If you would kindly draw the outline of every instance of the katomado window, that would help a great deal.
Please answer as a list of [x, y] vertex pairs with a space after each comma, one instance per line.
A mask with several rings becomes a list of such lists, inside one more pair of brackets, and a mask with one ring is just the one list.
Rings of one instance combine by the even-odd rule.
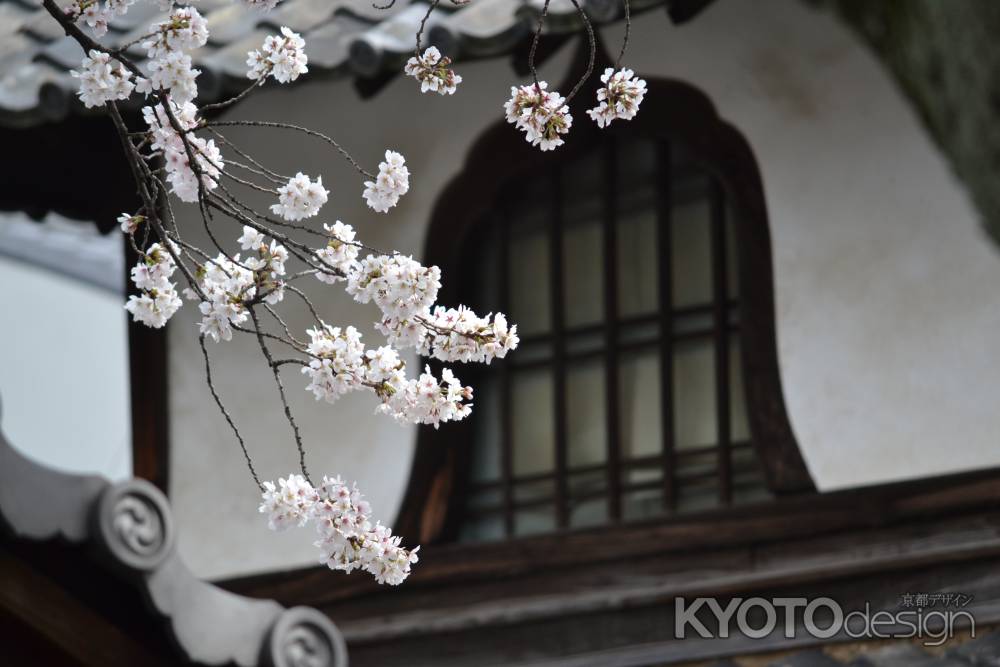
[[[775, 493], [810, 485], [785, 417], [775, 359], [769, 246], [758, 172], [743, 138], [713, 115], [705, 119], [671, 110], [680, 125], [691, 125], [697, 132], [679, 132], [668, 117], [602, 131], [580, 132], [554, 155], [499, 157], [487, 150], [489, 132], [466, 166], [491, 184], [476, 196], [460, 186], [470, 178], [462, 175], [443, 197], [469, 197], [464, 221], [443, 212], [460, 208], [443, 203], [436, 218], [449, 228], [430, 230], [434, 243], [450, 243], [451, 274], [459, 286], [447, 297], [482, 312], [502, 310], [518, 325], [522, 345], [505, 359], [483, 369], [461, 366], [460, 377], [477, 388], [472, 418], [449, 433], [424, 434], [408, 495], [422, 508], [408, 522], [417, 524], [422, 540], [482, 541], [607, 525], [765, 501]], [[684, 84], [670, 84], [674, 103], [690, 94], [693, 107], [708, 101]]]

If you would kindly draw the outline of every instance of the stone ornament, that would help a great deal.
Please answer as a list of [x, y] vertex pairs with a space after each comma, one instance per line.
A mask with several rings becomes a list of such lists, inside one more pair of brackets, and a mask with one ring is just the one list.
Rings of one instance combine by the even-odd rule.
[[277, 619], [269, 634], [265, 649], [269, 653], [261, 663], [275, 667], [347, 667], [348, 662], [346, 645], [339, 631], [328, 617], [314, 609], [306, 607], [294, 607], [284, 611]]
[[134, 570], [148, 571], [157, 567], [172, 550], [174, 545], [174, 527], [166, 499], [157, 488], [145, 480], [131, 479], [108, 487], [97, 502], [97, 538], [117, 561]]

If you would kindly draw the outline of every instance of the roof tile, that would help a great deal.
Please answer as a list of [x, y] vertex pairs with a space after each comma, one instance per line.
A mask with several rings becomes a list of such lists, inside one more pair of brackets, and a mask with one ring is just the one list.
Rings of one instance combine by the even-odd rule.
[[[372, 77], [399, 69], [414, 48], [414, 36], [429, 6], [424, 2], [398, 0], [388, 9], [375, 8], [378, 0], [284, 0], [273, 12], [261, 14], [231, 0], [200, 0], [196, 6], [209, 22], [209, 43], [191, 55], [201, 74], [198, 79], [202, 101], [212, 102], [246, 88], [246, 54], [284, 24], [306, 36], [310, 74], [355, 74]], [[0, 0], [0, 124], [20, 125], [57, 120], [60, 114], [83, 109], [75, 100], [76, 84], [67, 71], [78, 67], [83, 55], [80, 48], [40, 6], [42, 0]], [[426, 42], [457, 58], [479, 58], [505, 54], [521, 42], [537, 21], [544, 0], [474, 0], [458, 7], [443, 2], [426, 22]], [[149, 24], [161, 14], [153, 1], [134, 4], [126, 15], [113, 18], [104, 44], [120, 46], [143, 36]], [[555, 33], [578, 30], [583, 24], [570, 0], [551, 0], [545, 31]], [[618, 0], [584, 0], [597, 22], [605, 20], [602, 4]], [[666, 0], [632, 0], [633, 11], [661, 4]], [[142, 68], [145, 52], [137, 43], [127, 51]], [[134, 97], [126, 105], [137, 106], [142, 100]]]

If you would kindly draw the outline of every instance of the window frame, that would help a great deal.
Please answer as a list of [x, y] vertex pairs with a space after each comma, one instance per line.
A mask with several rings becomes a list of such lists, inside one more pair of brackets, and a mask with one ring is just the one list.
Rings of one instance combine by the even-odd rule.
[[[769, 490], [777, 496], [813, 492], [816, 488], [794, 438], [785, 407], [777, 359], [770, 235], [761, 175], [749, 143], [735, 127], [720, 118], [708, 96], [685, 82], [667, 79], [651, 79], [641, 113], [632, 121], [602, 130], [589, 122], [579, 122], [557, 154], [543, 153], [516, 138], [504, 122], [490, 127], [470, 149], [462, 170], [443, 190], [433, 211], [426, 242], [425, 263], [439, 265], [445, 275], [462, 276], [462, 242], [484, 216], [505, 185], [522, 173], [546, 174], [553, 160], [570, 161], [587, 150], [599, 132], [641, 133], [653, 139], [677, 143], [724, 189], [726, 198], [739, 213], [735, 225], [740, 291], [740, 334], [745, 395], [750, 432]], [[426, 544], [451, 541], [457, 536], [467, 484], [465, 472], [473, 432], [467, 421], [436, 431], [420, 430], [414, 462], [396, 529]], [[460, 280], [445, 282], [438, 299], [443, 303], [460, 303]], [[585, 119], [583, 104], [593, 98], [594, 82], [582, 90], [571, 110], [576, 117]], [[578, 54], [578, 62], [585, 63], [586, 55]]]

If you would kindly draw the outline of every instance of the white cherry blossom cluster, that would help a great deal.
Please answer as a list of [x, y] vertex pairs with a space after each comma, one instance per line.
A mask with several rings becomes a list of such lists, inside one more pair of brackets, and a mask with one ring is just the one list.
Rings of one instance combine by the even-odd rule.
[[146, 50], [149, 61], [147, 66], [148, 78], [138, 81], [137, 91], [147, 93], [154, 91], [169, 91], [174, 101], [178, 103], [191, 102], [197, 95], [197, 85], [195, 80], [201, 71], [193, 68], [190, 54], [184, 53], [205, 45], [208, 37], [207, 22], [194, 7], [179, 7], [172, 10], [167, 19], [151, 25], [151, 36], [140, 45]]
[[537, 85], [531, 84], [511, 88], [511, 97], [505, 104], [506, 119], [524, 133], [527, 141], [534, 146], [539, 146], [542, 151], [552, 150], [564, 143], [562, 136], [568, 132], [572, 125], [572, 117], [563, 97], [559, 93], [547, 90], [547, 83], [541, 80]]
[[374, 302], [383, 315], [376, 328], [392, 346], [401, 349], [412, 347], [422, 354], [444, 361], [477, 362], [489, 363], [495, 358], [502, 358], [519, 344], [516, 325], [509, 328], [505, 316], [501, 313], [483, 318], [463, 306], [456, 309], [434, 306], [441, 283], [440, 269], [436, 266], [425, 267], [411, 257], [402, 255], [369, 255], [358, 262], [359, 248], [353, 244], [354, 229], [339, 222], [326, 228], [331, 237], [327, 247], [316, 252], [335, 273], [317, 272], [317, 279], [331, 284], [339, 280], [346, 280], [346, 291], [360, 303]]
[[318, 400], [334, 403], [343, 395], [357, 390], [368, 389], [374, 392], [381, 401], [377, 413], [389, 415], [402, 424], [422, 423], [437, 426], [442, 422], [464, 419], [471, 411], [471, 406], [465, 402], [472, 399], [472, 388], [462, 386], [449, 369], [443, 369], [440, 382], [427, 367], [418, 379], [407, 379], [405, 365], [394, 348], [387, 346], [366, 350], [360, 333], [352, 325], [343, 329], [325, 324], [321, 327], [307, 330], [311, 340], [306, 350], [313, 359], [301, 370], [311, 380], [306, 388]]
[[199, 305], [202, 318], [199, 328], [201, 334], [209, 336], [215, 342], [232, 340], [233, 326], [244, 324], [249, 316], [247, 304], [258, 297], [265, 302], [272, 305], [283, 300], [285, 285], [283, 278], [286, 272], [285, 263], [288, 258], [287, 249], [273, 240], [268, 244], [263, 234], [248, 226], [244, 226], [239, 242], [243, 250], [249, 251], [245, 259], [241, 260], [239, 253], [231, 259], [221, 253], [213, 260], [205, 263], [197, 272], [199, 291], [190, 289], [184, 290], [187, 297], [195, 299], [204, 298]]
[[368, 206], [377, 212], [386, 212], [397, 204], [401, 196], [409, 190], [409, 172], [406, 166], [404, 157], [399, 153], [388, 149], [385, 153], [385, 161], [379, 163], [379, 171], [375, 181], [366, 181], [363, 196]]
[[162, 328], [182, 304], [174, 285], [170, 279], [176, 269], [176, 264], [169, 251], [158, 243], [154, 243], [145, 251], [144, 255], [131, 270], [131, 280], [141, 292], [139, 296], [131, 295], [124, 308], [132, 315], [134, 320], [153, 328]]
[[286, 220], [295, 221], [315, 216], [327, 201], [329, 192], [322, 186], [322, 177], [317, 177], [315, 182], [303, 173], [299, 172], [284, 185], [278, 188], [279, 202], [271, 206], [271, 211]]
[[471, 413], [471, 402], [474, 390], [469, 386], [462, 386], [449, 368], [442, 369], [440, 382], [433, 374], [428, 365], [418, 379], [406, 379], [402, 371], [397, 372], [375, 392], [384, 400], [377, 409], [377, 413], [392, 416], [399, 424], [427, 424], [438, 428], [441, 422], [462, 420]]
[[322, 283], [333, 284], [342, 280], [358, 266], [356, 261], [359, 253], [359, 248], [355, 241], [355, 232], [352, 227], [338, 220], [332, 225], [324, 224], [324, 230], [328, 233], [329, 239], [325, 247], [318, 249], [315, 253], [318, 258], [329, 270], [317, 272], [316, 276]]
[[355, 485], [348, 485], [338, 477], [324, 477], [321, 485], [316, 489], [301, 475], [292, 474], [285, 478], [279, 478], [277, 485], [269, 481], [263, 483], [262, 502], [258, 511], [267, 515], [269, 527], [273, 530], [285, 530], [292, 527], [303, 527], [314, 521], [320, 538], [313, 544], [321, 550], [320, 562], [333, 569], [348, 573], [359, 569], [368, 572], [381, 584], [398, 585], [409, 576], [412, 564], [418, 562], [419, 546], [411, 550], [401, 547], [401, 537], [392, 535], [390, 529], [378, 522], [372, 523], [370, 505], [363, 498]]
[[610, 67], [606, 68], [600, 79], [605, 85], [597, 91], [598, 106], [586, 112], [600, 127], [604, 128], [616, 119], [630, 120], [634, 118], [643, 99], [646, 91], [646, 81], [635, 76], [632, 70], [625, 68], [618, 70]]
[[81, 62], [80, 71], [72, 70], [70, 75], [80, 80], [78, 95], [85, 107], [90, 108], [103, 105], [108, 101], [126, 99], [131, 95], [135, 87], [132, 77], [132, 73], [117, 61], [112, 61], [110, 54], [91, 49], [89, 53]]
[[[289, 223], [317, 216], [330, 195], [322, 182], [299, 172], [287, 182], [236, 148], [231, 148], [254, 166], [224, 160], [216, 142], [195, 133], [212, 128], [199, 117], [197, 76], [191, 53], [208, 42], [208, 23], [198, 10], [179, 0], [155, 0], [167, 17], [152, 24], [140, 42], [147, 59], [141, 76], [123, 51], [90, 50], [75, 75], [80, 81], [79, 97], [87, 107], [103, 105], [140, 93], [150, 97], [142, 112], [146, 133], [121, 131], [145, 202], [141, 214], [121, 213], [117, 222], [133, 244], [139, 227], [146, 222], [162, 242], [150, 244], [130, 274], [139, 292], [124, 305], [134, 320], [158, 329], [183, 305], [171, 278], [179, 267], [189, 283], [183, 295], [199, 304], [199, 333], [217, 342], [232, 340], [234, 330], [248, 330], [286, 343], [305, 358], [273, 362], [264, 343], [264, 353], [276, 374], [278, 365], [299, 362], [314, 398], [332, 403], [350, 391], [372, 392], [379, 402], [376, 411], [404, 424], [433, 424], [464, 419], [471, 413], [473, 392], [446, 367], [436, 374], [428, 367], [410, 377], [399, 351], [408, 347], [441, 361], [486, 362], [501, 358], [518, 345], [517, 329], [500, 313], [480, 317], [466, 307], [446, 308], [435, 304], [441, 285], [440, 270], [398, 253], [361, 255], [354, 228], [340, 221], [324, 225], [325, 243], [315, 250], [256, 220], [297, 227], [262, 216], [219, 185], [225, 167], [241, 168], [280, 186], [270, 211]], [[317, 523], [322, 561], [334, 570], [367, 570], [381, 583], [398, 584], [408, 576], [418, 549], [406, 550], [388, 528], [370, 520], [370, 509], [355, 487], [331, 477], [314, 489], [306, 474], [264, 483], [260, 511], [267, 514], [272, 530]], [[163, 180], [182, 202], [200, 202], [207, 226], [214, 210], [243, 224], [236, 255], [219, 248], [215, 259], [181, 239], [169, 208], [170, 224], [160, 224], [158, 208]], [[376, 326], [387, 344], [367, 349], [357, 328], [323, 324], [307, 296], [289, 283], [310, 273], [326, 284], [344, 283], [344, 290], [359, 303], [374, 303], [381, 313]], [[544, 91], [522, 86], [509, 104], [508, 115], [543, 151], [559, 146], [572, 121], [562, 96]], [[308, 71], [304, 39], [286, 26], [248, 54], [248, 79], [260, 84], [269, 77], [286, 84]], [[258, 330], [255, 306], [281, 303], [287, 288], [307, 301], [319, 325], [307, 331], [309, 343], [300, 342], [273, 311], [287, 338]], [[375, 177], [364, 183], [363, 199], [375, 212], [388, 212], [409, 189], [409, 172], [402, 154], [388, 149]], [[421, 82], [421, 90], [453, 95], [462, 78], [449, 69], [451, 61], [432, 46], [406, 63], [406, 72]], [[57, 19], [67, 28], [71, 21], [103, 36], [112, 17], [124, 14], [136, 0], [64, 0], [72, 2]], [[280, 0], [242, 0], [243, 4], [264, 11], [272, 10]], [[285, 242], [307, 269], [288, 275], [289, 250]], [[238, 184], [276, 192], [228, 173]], [[305, 455], [296, 429], [296, 446]], [[284, 123], [257, 123], [295, 128]]]
[[259, 49], [248, 52], [248, 58], [246, 63], [249, 68], [247, 76], [252, 80], [257, 80], [265, 78], [269, 75], [280, 83], [287, 83], [296, 80], [300, 74], [305, 74], [308, 70], [307, 66], [308, 58], [304, 50], [305, 42], [300, 36], [287, 27], [281, 27], [281, 37], [270, 35], [265, 40], [263, 46]]
[[64, 8], [64, 12], [76, 22], [87, 26], [96, 38], [101, 38], [107, 33], [109, 21], [115, 16], [124, 15], [135, 0], [106, 0], [103, 4], [98, 0], [76, 0]]
[[437, 266], [425, 267], [411, 257], [397, 254], [393, 255], [369, 255], [362, 260], [357, 268], [348, 274], [346, 291], [360, 303], [374, 302], [386, 318], [397, 320], [407, 320], [431, 307], [435, 302], [440, 285], [440, 270]]
[[390, 344], [398, 349], [415, 348], [421, 355], [435, 358], [447, 362], [476, 362], [489, 364], [493, 359], [503, 358], [520, 343], [516, 325], [508, 326], [506, 318], [502, 313], [480, 317], [462, 305], [455, 309], [438, 306], [432, 311], [428, 309], [413, 317], [404, 319], [387, 317], [376, 324], [376, 329], [385, 336]]
[[139, 93], [148, 94], [154, 91], [169, 91], [173, 101], [180, 103], [193, 101], [198, 93], [196, 78], [202, 71], [192, 67], [192, 61], [190, 55], [179, 51], [170, 51], [158, 58], [149, 60], [147, 67], [148, 78], [139, 78], [136, 89]]
[[209, 32], [207, 22], [195, 8], [191, 6], [175, 7], [165, 20], [155, 23], [150, 26], [151, 37], [143, 41], [141, 45], [147, 52], [147, 56], [151, 59], [155, 59], [175, 51], [189, 51], [200, 47], [206, 44]]
[[[188, 132], [186, 136], [188, 147], [174, 128], [162, 104], [144, 107], [142, 113], [151, 134], [151, 150], [163, 155], [164, 163], [171, 189], [182, 201], [192, 203], [198, 201], [199, 179], [191, 167], [188, 146], [201, 174], [201, 186], [207, 191], [215, 190], [223, 162], [221, 154], [213, 139], [205, 139]], [[197, 109], [190, 101], [178, 106], [171, 101], [170, 106], [174, 118], [184, 132], [198, 126]]]
[[313, 357], [308, 366], [301, 370], [311, 379], [306, 389], [312, 392], [316, 400], [324, 400], [329, 403], [334, 403], [340, 396], [363, 387], [365, 375], [365, 350], [361, 340], [361, 335], [352, 325], [343, 329], [324, 324], [322, 328], [306, 330], [311, 339], [306, 351]]
[[454, 94], [458, 84], [462, 82], [462, 77], [448, 67], [452, 62], [451, 58], [442, 55], [436, 47], [432, 46], [426, 49], [422, 55], [410, 57], [404, 68], [404, 72], [421, 83], [421, 92], [425, 93], [429, 91], [436, 92], [442, 95]]
[[475, 362], [488, 364], [495, 358], [504, 358], [509, 351], [515, 349], [519, 343], [516, 325], [509, 326], [504, 313], [489, 314], [485, 317], [479, 317], [471, 310], [461, 305], [456, 309], [437, 306], [433, 311], [420, 319], [425, 331], [417, 347], [420, 354], [444, 361]]
[[[231, 260], [221, 253], [213, 260], [208, 262], [198, 271], [199, 289], [206, 299], [199, 302], [199, 310], [202, 316], [199, 326], [199, 332], [209, 337], [215, 342], [232, 340], [233, 325], [242, 325], [250, 317], [245, 302], [256, 297], [257, 290], [253, 272], [241, 265], [238, 254]], [[200, 298], [195, 290], [187, 289], [184, 294], [189, 298]]]

